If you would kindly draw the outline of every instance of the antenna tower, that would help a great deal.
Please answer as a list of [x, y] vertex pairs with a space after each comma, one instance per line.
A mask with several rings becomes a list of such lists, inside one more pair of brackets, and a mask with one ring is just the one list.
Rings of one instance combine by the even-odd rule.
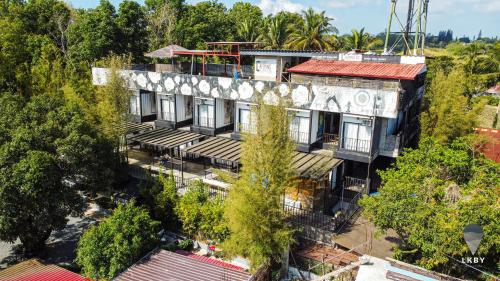
[[[408, 9], [406, 17], [406, 22], [403, 22], [400, 17], [397, 8], [398, 0], [391, 0], [390, 14], [387, 27], [384, 48], [384, 53], [388, 54], [393, 52], [396, 46], [402, 43], [405, 56], [406, 55], [424, 55], [425, 43], [425, 37], [427, 25], [428, 5], [430, 0], [408, 0]], [[390, 36], [391, 34], [396, 35], [396, 39], [389, 47]], [[394, 22], [398, 29], [391, 30]]]

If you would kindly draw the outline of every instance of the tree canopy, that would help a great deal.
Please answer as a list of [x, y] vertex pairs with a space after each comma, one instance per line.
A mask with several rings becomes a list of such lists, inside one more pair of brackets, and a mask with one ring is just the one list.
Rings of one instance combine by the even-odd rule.
[[479, 275], [453, 260], [472, 255], [463, 239], [464, 227], [469, 224], [478, 224], [482, 226], [484, 235], [476, 255], [486, 257], [484, 266], [490, 273], [498, 274], [498, 268], [500, 245], [498, 233], [500, 213], [499, 209], [500, 165], [478, 155], [470, 138], [459, 138], [448, 145], [443, 145], [433, 139], [424, 139], [418, 149], [410, 149], [398, 158], [394, 167], [384, 171], [379, 171], [383, 182], [379, 195], [366, 197], [361, 200], [365, 215], [372, 220], [382, 232], [393, 228], [404, 243], [396, 253], [396, 257], [445, 273], [471, 278]]
[[252, 123], [256, 124], [256, 134], [245, 134], [241, 150], [241, 159], [242, 167], [239, 179], [234, 182], [227, 198], [224, 215], [231, 234], [224, 244], [224, 249], [231, 255], [242, 255], [250, 260], [252, 268], [255, 269], [263, 264], [272, 264], [280, 260], [281, 255], [285, 252], [293, 241], [293, 229], [286, 223], [283, 205], [283, 197], [286, 189], [294, 186], [295, 171], [292, 166], [292, 156], [296, 145], [290, 138], [288, 132], [290, 119], [284, 105], [272, 106], [260, 102], [258, 106], [252, 109], [255, 113]]
[[105, 279], [112, 280], [116, 275], [130, 266], [156, 246], [158, 242], [157, 233], [159, 222], [152, 220], [146, 210], [145, 210], [130, 203], [126, 205], [121, 205], [116, 208], [111, 216], [101, 222], [96, 226], [91, 226], [83, 235], [79, 241], [76, 253], [76, 263], [81, 266], [83, 275], [90, 278], [101, 280]]

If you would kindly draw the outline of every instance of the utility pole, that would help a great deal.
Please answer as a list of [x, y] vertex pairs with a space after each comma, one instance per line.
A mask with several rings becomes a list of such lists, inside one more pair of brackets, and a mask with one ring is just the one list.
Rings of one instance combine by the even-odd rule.
[[[389, 54], [394, 52], [396, 48], [402, 44], [402, 50], [405, 55], [423, 55], [425, 47], [425, 38], [428, 19], [427, 17], [429, 0], [408, 0], [408, 7], [406, 17], [406, 22], [402, 22], [397, 10], [398, 0], [391, 0], [390, 10], [385, 39], [384, 49], [384, 53]], [[396, 38], [391, 47], [389, 45], [389, 40]], [[393, 20], [396, 23], [397, 29], [393, 27]], [[391, 34], [396, 36], [391, 37]], [[400, 2], [404, 0], [399, 0]]]

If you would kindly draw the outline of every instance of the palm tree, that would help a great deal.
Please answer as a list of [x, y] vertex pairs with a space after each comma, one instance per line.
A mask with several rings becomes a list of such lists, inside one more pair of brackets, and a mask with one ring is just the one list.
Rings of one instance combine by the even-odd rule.
[[288, 28], [290, 35], [286, 45], [287, 48], [298, 50], [319, 50], [323, 51], [332, 49], [334, 42], [331, 41], [336, 39], [336, 37], [331, 36], [339, 31], [329, 23], [333, 20], [333, 19], [326, 16], [324, 11], [317, 13], [311, 8], [310, 8], [302, 12], [303, 21], [290, 24]]
[[369, 50], [377, 47], [382, 45], [383, 44], [382, 40], [376, 37], [371, 36], [369, 33], [365, 33], [364, 28], [359, 29], [361, 30], [353, 29], [352, 28], [352, 33], [349, 37], [348, 35], [345, 39], [346, 41], [345, 47], [354, 50], [362, 50], [367, 49]]
[[239, 39], [244, 41], [247, 42], [253, 42], [257, 39], [258, 33], [258, 26], [257, 24], [254, 20], [250, 19], [245, 19], [245, 20], [239, 23], [237, 27], [237, 32]]
[[264, 44], [264, 48], [269, 49], [278, 49], [283, 48], [284, 44], [288, 37], [287, 23], [285, 18], [281, 15], [277, 15], [277, 16], [265, 18], [263, 26], [262, 33], [258, 36], [257, 41]]

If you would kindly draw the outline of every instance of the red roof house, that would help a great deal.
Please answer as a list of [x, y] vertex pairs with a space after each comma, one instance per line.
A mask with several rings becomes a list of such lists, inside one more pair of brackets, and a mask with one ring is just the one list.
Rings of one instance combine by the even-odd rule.
[[0, 281], [89, 281], [91, 280], [56, 265], [44, 263], [36, 259], [31, 259], [7, 268], [4, 270], [0, 271]]
[[288, 69], [289, 72], [296, 73], [341, 76], [387, 79], [406, 80], [415, 80], [416, 76], [426, 71], [425, 64], [404, 64], [386, 63], [364, 62], [339, 61], [337, 60], [317, 60], [313, 59]]
[[234, 281], [246, 281], [251, 280], [252, 275], [230, 264], [220, 261], [208, 258], [196, 257], [185, 252], [177, 253], [161, 250], [144, 258], [129, 268], [113, 280], [118, 281], [162, 281], [166, 280], [179, 281], [190, 281], [194, 280], [213, 281], [229, 280]]

